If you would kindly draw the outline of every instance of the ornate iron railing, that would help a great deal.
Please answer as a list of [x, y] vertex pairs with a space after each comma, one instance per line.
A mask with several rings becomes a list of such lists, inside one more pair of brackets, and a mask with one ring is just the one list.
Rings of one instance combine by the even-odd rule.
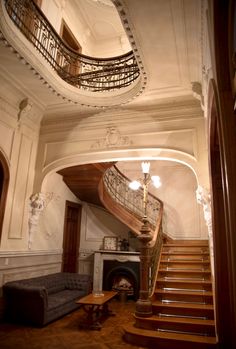
[[6, 9], [11, 19], [14, 23], [24, 35], [34, 46], [58, 74], [66, 82], [78, 88], [95, 92], [104, 91], [113, 91], [128, 86], [137, 79], [140, 73], [135, 57], [132, 51], [120, 56], [111, 58], [94, 58], [84, 55], [78, 53], [66, 45], [54, 29], [40, 9], [36, 5], [33, 0], [4, 0]]
[[[137, 216], [142, 220], [143, 214], [143, 190], [141, 189], [134, 191], [129, 188], [130, 181], [114, 166], [106, 171], [103, 178], [104, 184], [107, 191], [113, 200]], [[161, 207], [161, 201], [154, 196], [149, 193], [148, 197], [147, 210], [147, 214], [150, 224], [155, 228], [158, 219], [158, 215], [160, 211]]]

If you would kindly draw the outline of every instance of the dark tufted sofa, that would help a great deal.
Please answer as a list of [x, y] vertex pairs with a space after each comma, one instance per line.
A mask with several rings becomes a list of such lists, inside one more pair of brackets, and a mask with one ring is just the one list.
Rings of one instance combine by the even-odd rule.
[[6, 318], [11, 321], [26, 323], [39, 326], [42, 326], [80, 307], [74, 301], [84, 296], [91, 292], [92, 286], [92, 281], [90, 275], [82, 275], [74, 273], [62, 273], [62, 272], [44, 276], [9, 282], [3, 285], [3, 295], [6, 306]]

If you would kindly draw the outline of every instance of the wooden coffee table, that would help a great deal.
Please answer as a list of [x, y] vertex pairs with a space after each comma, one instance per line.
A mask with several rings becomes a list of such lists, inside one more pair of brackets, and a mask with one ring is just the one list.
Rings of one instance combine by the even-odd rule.
[[101, 295], [97, 295], [92, 293], [76, 301], [76, 303], [82, 305], [82, 307], [87, 314], [87, 316], [84, 322], [80, 323], [80, 327], [87, 328], [85, 329], [99, 330], [102, 328], [101, 324], [99, 321], [100, 318], [103, 317], [115, 315], [116, 314], [109, 310], [108, 306], [108, 302], [117, 295], [118, 292], [112, 291], [102, 291]]

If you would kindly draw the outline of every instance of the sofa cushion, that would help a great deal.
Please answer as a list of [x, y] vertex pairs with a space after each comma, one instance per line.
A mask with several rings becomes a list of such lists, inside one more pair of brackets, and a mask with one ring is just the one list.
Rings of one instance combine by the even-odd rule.
[[65, 304], [75, 300], [84, 296], [84, 292], [80, 290], [72, 290], [66, 289], [68, 290], [64, 290], [57, 293], [51, 294], [48, 298], [48, 310], [54, 309], [62, 306]]

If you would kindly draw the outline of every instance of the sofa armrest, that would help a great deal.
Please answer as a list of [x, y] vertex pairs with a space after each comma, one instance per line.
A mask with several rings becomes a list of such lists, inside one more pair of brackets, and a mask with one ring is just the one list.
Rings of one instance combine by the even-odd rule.
[[6, 315], [10, 320], [31, 323], [38, 325], [42, 325], [44, 322], [45, 311], [48, 305], [48, 296], [46, 288], [42, 286], [24, 285], [15, 283], [3, 284], [3, 295], [6, 302]]

